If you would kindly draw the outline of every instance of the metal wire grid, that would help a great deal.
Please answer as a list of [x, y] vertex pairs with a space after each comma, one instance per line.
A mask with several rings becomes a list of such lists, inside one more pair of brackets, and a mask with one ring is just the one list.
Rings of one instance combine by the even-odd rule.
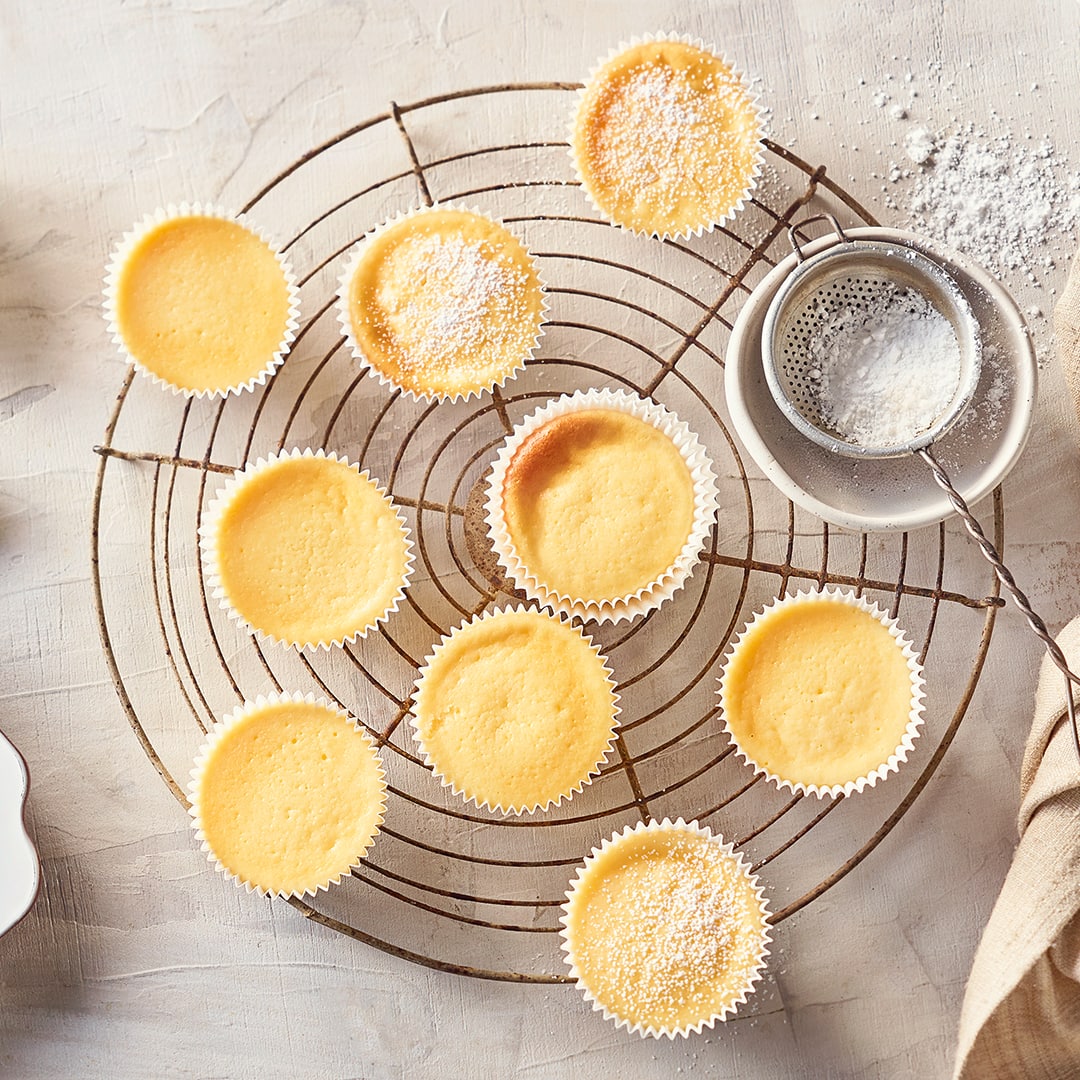
[[[723, 351], [706, 343], [706, 333], [731, 329], [725, 311], [749, 292], [754, 278], [776, 264], [769, 250], [803, 208], [824, 193], [865, 224], [876, 224], [870, 213], [817, 168], [769, 140], [768, 160], [800, 175], [804, 187], [775, 207], [764, 190], [752, 202], [768, 226], [756, 242], [739, 234], [739, 219], [723, 233], [741, 260], [729, 270], [707, 255], [708, 244], [664, 243], [707, 268], [710, 292], [702, 297], [642, 267], [588, 253], [536, 251], [553, 295], [572, 305], [611, 303], [656, 323], [678, 340], [663, 354], [630, 336], [578, 317], [552, 319], [566, 333], [598, 334], [645, 357], [639, 376], [622, 365], [541, 353], [527, 373], [588, 385], [619, 384], [649, 397], [674, 378], [693, 402], [714, 455], [722, 448], [746, 517], [745, 547], [729, 551], [716, 531], [685, 596], [625, 628], [596, 634], [614, 664], [625, 711], [613, 757], [582, 797], [547, 815], [502, 819], [442, 797], [407, 736], [408, 694], [392, 665], [413, 672], [439, 636], [460, 620], [514, 596], [491, 555], [481, 515], [483, 472], [514, 421], [560, 390], [531, 386], [526, 377], [466, 407], [419, 406], [402, 422], [400, 393], [372, 392], [367, 428], [348, 455], [365, 467], [381, 445], [392, 451], [374, 472], [409, 513], [426, 584], [411, 587], [405, 608], [374, 638], [343, 650], [336, 669], [301, 653], [287, 661], [308, 685], [359, 716], [379, 743], [390, 779], [390, 801], [382, 841], [350, 882], [314, 902], [289, 901], [311, 920], [407, 960], [464, 975], [518, 982], [564, 982], [554, 936], [566, 882], [589, 848], [623, 822], [675, 812], [720, 826], [752, 859], [755, 871], [798, 862], [810, 836], [845, 803], [786, 797], [740, 767], [719, 735], [711, 689], [721, 656], [762, 579], [779, 595], [798, 583], [836, 584], [880, 595], [895, 617], [903, 600], [922, 603], [924, 663], [943, 609], [971, 612], [972, 665], [949, 718], [930, 724], [904, 787], [894, 777], [883, 819], [801, 892], [775, 911], [776, 924], [808, 905], [861, 862], [905, 814], [935, 772], [967, 709], [981, 671], [1000, 602], [992, 576], [988, 594], [946, 588], [945, 527], [900, 537], [889, 575], [868, 572], [875, 554], [865, 533], [839, 562], [837, 534], [816, 522], [819, 562], [796, 558], [800, 531], [794, 506], [748, 473], [726, 425], [722, 404], [685, 373], [689, 353], [719, 372]], [[133, 699], [131, 670], [148, 657], [162, 664], [196, 726], [184, 725], [192, 750], [211, 721], [247, 695], [298, 687], [297, 674], [283, 674], [281, 654], [241, 634], [238, 646], [207, 596], [195, 540], [213, 474], [229, 474], [252, 454], [283, 372], [259, 392], [246, 432], [226, 402], [183, 404], [172, 452], [130, 450], [113, 442], [133, 385], [134, 369], [127, 372], [102, 441], [93, 505], [92, 571], [102, 642], [114, 684], [137, 738], [179, 803], [188, 806], [171, 756], [176, 719]], [[284, 246], [295, 251], [298, 240], [356, 200], [412, 175], [422, 202], [434, 203], [429, 176], [437, 166], [467, 162], [486, 180], [510, 154], [566, 145], [556, 139], [483, 146], [423, 162], [404, 118], [452, 101], [497, 98], [510, 106], [537, 91], [573, 92], [576, 84], [544, 83], [478, 88], [391, 108], [307, 153], [273, 179], [243, 209], [257, 214], [266, 196], [334, 148], [378, 125], [393, 125], [403, 142], [411, 168], [376, 181], [310, 219]], [[151, 472], [143, 519], [157, 642], [119, 631], [128, 597], [106, 597], [111, 547], [103, 541], [103, 504], [132, 501], [124, 486], [125, 461], [148, 462]], [[297, 426], [315, 421], [314, 385], [337, 364], [347, 374], [317, 444], [339, 447], [365, 382], [334, 339], [288, 406], [276, 449], [295, 443]], [[563, 286], [548, 269], [556, 260], [618, 271], [685, 302], [697, 318], [687, 329], [653, 307], [588, 288]], [[489, 183], [439, 196], [448, 201], [522, 188], [539, 195], [576, 186], [566, 175]], [[787, 537], [778, 558], [768, 558], [754, 531], [766, 504], [786, 518]], [[507, 223], [554, 222], [573, 228], [605, 225], [593, 216], [547, 212], [542, 206]], [[303, 325], [286, 368], [296, 363], [315, 327], [332, 319], [332, 296]], [[500, 963], [458, 962], [438, 927], [469, 936], [469, 957], [494, 956]], [[219, 436], [231, 426], [243, 445], [235, 459], [219, 460]], [[302, 284], [336, 262], [348, 243], [305, 268]], [[922, 586], [907, 579], [911, 560], [931, 568], [931, 582]], [[994, 541], [1003, 541], [1001, 489], [994, 494]], [[410, 481], [408, 464], [424, 441], [431, 448]], [[723, 574], [728, 618], [715, 619]], [[194, 456], [183, 452], [205, 430], [205, 450]], [[194, 625], [182, 611], [195, 595]], [[507, 950], [500, 945], [512, 936], [525, 945]], [[254, 675], [237, 671], [254, 657]], [[392, 840], [394, 858], [381, 856]]]

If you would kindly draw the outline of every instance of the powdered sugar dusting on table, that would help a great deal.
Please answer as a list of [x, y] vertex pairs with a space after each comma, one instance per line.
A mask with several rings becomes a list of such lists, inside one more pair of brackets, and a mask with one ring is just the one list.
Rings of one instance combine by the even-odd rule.
[[[864, 91], [875, 103], [882, 98], [891, 105], [888, 115], [895, 121], [892, 160], [869, 173], [880, 182], [880, 200], [887, 209], [903, 215], [905, 226], [945, 243], [1016, 287], [1020, 275], [1031, 288], [1053, 287], [1057, 265], [1071, 255], [1080, 214], [1080, 177], [1067, 154], [1044, 135], [991, 110], [979, 124], [941, 112], [961, 101], [942, 61], [933, 61], [924, 72], [886, 73], [878, 89], [868, 85]], [[1015, 92], [1019, 99], [1040, 94], [1040, 85], [1036, 83]], [[1038, 305], [1028, 305], [1028, 316], [1037, 318], [1044, 313]], [[890, 151], [879, 147], [876, 154], [885, 157]]]
[[[990, 108], [977, 123], [966, 120], [962, 111], [967, 99], [957, 88], [980, 61], [969, 58], [961, 69], [938, 59], [919, 69], [909, 57], [893, 56], [874, 79], [861, 78], [845, 90], [862, 104], [860, 124], [870, 129], [862, 145], [838, 143], [853, 154], [851, 182], [857, 186], [874, 179], [876, 192], [867, 194], [887, 211], [882, 223], [910, 229], [947, 245], [1002, 279], [1020, 296], [1028, 319], [1043, 319], [1052, 304], [1031, 302], [1034, 290], [1044, 290], [1053, 296], [1063, 275], [1059, 267], [1071, 257], [1080, 220], [1080, 176], [1067, 151], [1023, 118], [1036, 98], [1047, 91], [1039, 81], [1015, 88], [1019, 112], [1013, 119]], [[828, 114], [814, 110], [809, 117], [832, 128]], [[1043, 61], [1019, 52], [1017, 62], [1021, 67]], [[883, 117], [888, 141], [881, 142]]]
[[1037, 270], [1054, 266], [1046, 246], [1052, 232], [1074, 228], [1078, 209], [1074, 193], [1059, 185], [1053, 171], [1054, 149], [1050, 142], [1019, 143], [1006, 134], [989, 137], [969, 124], [954, 131], [931, 137], [924, 129], [907, 140], [915, 149], [908, 154], [920, 167], [909, 196], [909, 210], [914, 228], [940, 238], [1001, 276], [1024, 270], [1033, 278]]
[[891, 283], [881, 283], [871, 298], [845, 304], [823, 315], [808, 342], [808, 390], [826, 426], [850, 444], [866, 447], [898, 446], [907, 443], [933, 426], [949, 407], [959, 387], [961, 367], [960, 347], [952, 324], [924, 295]]

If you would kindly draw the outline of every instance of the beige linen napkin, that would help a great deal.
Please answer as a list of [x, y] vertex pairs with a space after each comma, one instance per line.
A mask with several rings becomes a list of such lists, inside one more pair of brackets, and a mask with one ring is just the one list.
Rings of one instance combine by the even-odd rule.
[[[1019, 825], [1020, 839], [1011, 866], [975, 957], [961, 1013], [955, 1078], [961, 1080], [1071, 1080], [1080, 1077], [1080, 764], [1065, 712], [1065, 679], [1047, 656], [1041, 668], [1034, 717], [1021, 772]], [[1054, 317], [1059, 359], [1080, 418], [1080, 255], [1078, 251]], [[1057, 638], [1073, 670], [1080, 671], [1080, 619], [1076, 617]]]
[[1072, 259], [1070, 272], [1065, 289], [1055, 308], [1054, 315], [1054, 329], [1058, 354], [1067, 386], [1080, 419], [1080, 249]]

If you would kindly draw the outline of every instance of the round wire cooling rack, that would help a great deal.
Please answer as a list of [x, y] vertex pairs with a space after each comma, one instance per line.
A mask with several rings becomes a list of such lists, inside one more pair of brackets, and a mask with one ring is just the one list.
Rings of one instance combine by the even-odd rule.
[[[897, 535], [842, 533], [801, 512], [747, 465], [730, 432], [722, 397], [723, 355], [733, 318], [753, 286], [786, 253], [784, 233], [795, 215], [821, 203], [857, 223], [875, 224], [872, 215], [825, 174], [769, 140], [764, 181], [734, 223], [687, 243], [626, 235], [594, 216], [572, 177], [564, 131], [576, 84], [544, 83], [478, 88], [391, 108], [307, 153], [275, 177], [243, 209], [281, 240], [301, 280], [303, 326], [285, 366], [258, 392], [206, 403], [168, 395], [128, 370], [102, 440], [93, 506], [92, 571], [103, 647], [119, 697], [141, 745], [181, 805], [190, 764], [208, 726], [240, 700], [273, 690], [314, 690], [356, 715], [379, 743], [390, 786], [386, 823], [369, 857], [349, 880], [310, 901], [289, 901], [305, 917], [399, 957], [458, 974], [517, 982], [566, 982], [557, 942], [559, 907], [576, 864], [616, 828], [649, 817], [698, 818], [743, 849], [766, 885], [778, 924], [810, 903], [862, 862], [905, 814], [936, 771], [966, 712], [982, 668], [1000, 601], [995, 578], [961, 540], [948, 541], [945, 526]], [[591, 786], [549, 813], [503, 818], [465, 805], [431, 778], [404, 723], [417, 667], [442, 634], [473, 614], [516, 599], [490, 551], [482, 518], [484, 475], [511, 426], [553, 395], [605, 384], [652, 396], [686, 420], [708, 446], [720, 479], [721, 514], [700, 566], [675, 600], [628, 627], [587, 628], [605, 649], [619, 682], [623, 711], [615, 751]], [[829, 583], [849, 587], [887, 607], [919, 645], [931, 693], [926, 728], [901, 774], [856, 797], [818, 800], [780, 793], [741, 765], [721, 732], [715, 700], [716, 675], [729, 639], [753, 610], [789, 588]], [[206, 593], [196, 532], [221, 476], [272, 450], [306, 445], [338, 450], [379, 478], [410, 517], [419, 563], [405, 603], [378, 634], [338, 651], [306, 654], [265, 646], [237, 629]], [[538, 357], [500, 392], [456, 404], [419, 404], [359, 373], [340, 338], [332, 307], [340, 258], [355, 240], [394, 211], [437, 201], [474, 204], [521, 234], [541, 264], [553, 309]], [[1004, 516], [1000, 488], [993, 498], [993, 542], [1002, 545]], [[947, 660], [931, 644], [949, 638]]]

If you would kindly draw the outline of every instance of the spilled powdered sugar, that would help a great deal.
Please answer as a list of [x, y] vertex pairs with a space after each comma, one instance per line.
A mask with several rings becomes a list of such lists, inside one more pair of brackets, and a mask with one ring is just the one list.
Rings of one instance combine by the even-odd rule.
[[961, 363], [959, 344], [952, 325], [925, 296], [893, 284], [883, 284], [871, 299], [845, 305], [823, 316], [808, 344], [809, 388], [824, 423], [848, 443], [866, 447], [903, 445], [931, 427], [948, 408], [959, 386]]
[[[892, 56], [893, 67], [872, 81], [862, 78], [844, 91], [864, 105], [858, 124], [868, 128], [865, 145], [838, 143], [850, 152], [854, 168], [848, 179], [860, 194], [868, 176], [877, 182], [868, 197], [884, 206], [883, 224], [906, 228], [948, 245], [1015, 289], [1045, 289], [1053, 296], [1064, 274], [1060, 266], [1072, 256], [1080, 215], [1080, 174], [1065, 152], [1031, 125], [988, 109], [979, 124], [964, 120], [972, 101], [959, 89], [977, 60], [950, 67], [938, 60], [916, 69], [910, 57]], [[1017, 99], [1035, 99], [1044, 91], [1039, 82], [1015, 89]], [[1042, 318], [1050, 304], [1023, 304], [1029, 318]], [[833, 126], [820, 106], [808, 118]]]
[[905, 137], [904, 146], [907, 157], [916, 164], [924, 165], [930, 162], [935, 150], [935, 142], [933, 137], [925, 127], [917, 127], [910, 130]]
[[1041, 270], [1054, 268], [1054, 257], [1046, 248], [1052, 233], [1071, 230], [1076, 226], [1079, 190], [1060, 185], [1054, 173], [1055, 152], [1050, 142], [1016, 143], [1007, 133], [991, 137], [968, 124], [950, 133], [932, 136], [924, 129], [916, 129], [906, 140], [909, 158], [919, 166], [907, 199], [911, 225], [981, 263], [999, 277], [1023, 270], [1033, 282]]
[[[991, 110], [983, 126], [941, 115], [942, 110], [964, 104], [940, 61], [934, 61], [925, 73], [933, 94], [921, 93], [922, 76], [908, 70], [901, 80], [890, 73], [878, 93], [895, 103], [889, 114], [896, 121], [911, 121], [895, 127], [894, 154], [886, 169], [870, 174], [879, 180], [883, 206], [904, 216], [901, 224], [944, 243], [1015, 286], [1020, 274], [1030, 287], [1041, 288], [1055, 280], [1057, 266], [1071, 255], [1080, 214], [1080, 176], [1050, 139], [1031, 130], [1015, 131], [1006, 118]], [[1016, 96], [1037, 95], [1040, 85], [1034, 83]], [[1028, 316], [1042, 315], [1038, 305], [1029, 305]], [[931, 101], [934, 115], [926, 110]]]

